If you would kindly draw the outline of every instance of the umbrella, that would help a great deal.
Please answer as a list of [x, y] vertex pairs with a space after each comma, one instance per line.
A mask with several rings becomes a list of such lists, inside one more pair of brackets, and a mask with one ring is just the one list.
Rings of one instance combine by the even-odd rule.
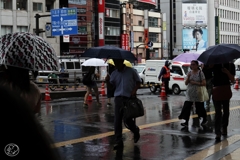
[[239, 58], [233, 63], [236, 65], [240, 65], [240, 58]]
[[101, 66], [106, 66], [109, 64], [105, 63], [105, 61], [104, 60], [96, 58], [91, 58], [82, 63], [83, 66], [96, 66], [94, 67]]
[[199, 53], [184, 53], [180, 54], [171, 61], [175, 61], [189, 63], [193, 60], [197, 60], [200, 55]]
[[14, 33], [11, 33], [4, 35], [0, 38], [0, 65], [7, 65], [20, 68], [32, 70], [49, 70], [47, 71], [59, 70], [59, 64], [58, 59], [54, 50], [43, 38], [26, 32], [18, 32]]
[[201, 54], [197, 60], [198, 60], [204, 63], [205, 64], [215, 64], [228, 63], [234, 59], [239, 58], [240, 58], [240, 46], [239, 46], [236, 44], [220, 44], [218, 45], [212, 46], [210, 47], [205, 51]]
[[93, 47], [86, 50], [81, 56], [83, 57], [100, 58], [106, 58], [119, 59], [123, 59], [131, 61], [135, 61], [136, 59], [136, 58], [132, 52], [130, 51], [125, 50], [118, 47], [112, 46], [102, 46], [98, 47]]
[[[130, 62], [126, 60], [125, 59], [123, 63], [128, 67], [132, 67], [132, 66], [131, 62]], [[115, 65], [112, 59], [109, 59], [107, 62], [112, 65]]]

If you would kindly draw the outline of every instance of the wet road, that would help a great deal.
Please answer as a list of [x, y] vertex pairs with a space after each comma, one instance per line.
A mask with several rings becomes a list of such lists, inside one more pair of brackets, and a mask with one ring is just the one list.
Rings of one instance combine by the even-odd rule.
[[[114, 107], [106, 107], [107, 100], [106, 97], [101, 97], [102, 107], [97, 107], [93, 96], [93, 102], [90, 103], [88, 108], [83, 108], [83, 98], [62, 99], [49, 102], [43, 102], [41, 112], [40, 121], [55, 142], [56, 147], [58, 148], [63, 158], [67, 160], [75, 160], [79, 159], [90, 160], [134, 159], [139, 160], [163, 160], [167, 159], [171, 160], [192, 159], [196, 160], [201, 159], [219, 159], [239, 148], [235, 148], [240, 141], [240, 106], [240, 91], [233, 91], [234, 95], [231, 101], [231, 105], [230, 120], [228, 130], [228, 136], [222, 138], [222, 142], [216, 142], [213, 130], [214, 120], [214, 110], [212, 105], [208, 112], [208, 125], [204, 128], [199, 125], [199, 121], [194, 112], [190, 120], [188, 129], [182, 128], [180, 124], [182, 121], [177, 118], [180, 112], [185, 99], [184, 94], [178, 95], [170, 95], [167, 100], [161, 100], [158, 92], [156, 95], [150, 94], [149, 89], [142, 89], [138, 91], [139, 97], [143, 102], [145, 111], [145, 116], [136, 119], [136, 123], [140, 128], [141, 139], [134, 145], [132, 132], [124, 128], [124, 146], [123, 150], [113, 151], [114, 135], [113, 129], [114, 111]], [[228, 147], [225, 152], [222, 151], [225, 145]]]

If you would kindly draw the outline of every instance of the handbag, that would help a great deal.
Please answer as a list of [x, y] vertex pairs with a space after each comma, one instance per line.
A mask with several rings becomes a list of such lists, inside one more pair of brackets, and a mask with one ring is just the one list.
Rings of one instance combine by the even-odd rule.
[[82, 83], [85, 85], [91, 85], [93, 83], [92, 78], [92, 74], [88, 72], [87, 74], [83, 76]]
[[222, 100], [230, 100], [232, 96], [232, 92], [230, 86], [231, 85], [222, 85], [224, 86], [219, 86], [213, 87], [212, 94], [212, 99], [217, 101]]
[[[198, 88], [199, 92], [198, 93], [200, 96], [200, 101], [203, 102], [209, 100], [209, 96], [207, 91], [206, 86], [199, 86]], [[200, 82], [202, 82], [201, 74], [201, 70], [199, 73], [200, 78]]]
[[124, 119], [135, 118], [140, 117], [144, 115], [144, 108], [141, 100], [136, 97], [132, 97], [130, 98], [124, 103], [123, 112], [123, 117]]

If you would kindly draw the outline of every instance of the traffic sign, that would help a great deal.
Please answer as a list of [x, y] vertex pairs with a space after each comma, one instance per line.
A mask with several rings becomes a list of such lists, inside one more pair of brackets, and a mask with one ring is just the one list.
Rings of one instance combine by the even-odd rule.
[[151, 41], [150, 40], [147, 44], [148, 47], [152, 47], [153, 46], [153, 42]]
[[78, 34], [78, 30], [77, 15], [77, 8], [65, 8], [61, 9], [52, 9], [51, 12], [51, 16], [52, 32], [52, 36], [58, 36], [65, 35]]

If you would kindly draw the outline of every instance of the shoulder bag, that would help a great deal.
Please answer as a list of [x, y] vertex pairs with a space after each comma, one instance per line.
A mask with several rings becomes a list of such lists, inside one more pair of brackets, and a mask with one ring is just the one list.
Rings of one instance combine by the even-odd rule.
[[[198, 89], [199, 93], [198, 93], [200, 97], [200, 101], [203, 102], [209, 100], [209, 96], [207, 91], [206, 86], [199, 86]], [[200, 78], [200, 82], [202, 82], [201, 70], [199, 73]]]
[[140, 117], [144, 115], [144, 108], [141, 100], [136, 97], [132, 97], [128, 99], [125, 103], [123, 109], [123, 117], [124, 119], [135, 118]]

